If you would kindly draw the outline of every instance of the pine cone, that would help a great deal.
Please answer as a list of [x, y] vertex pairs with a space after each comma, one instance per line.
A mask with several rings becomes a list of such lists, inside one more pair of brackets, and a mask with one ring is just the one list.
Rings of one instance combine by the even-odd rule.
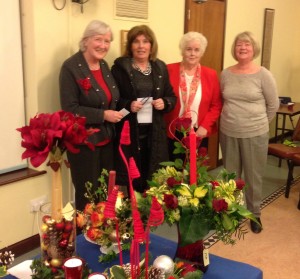
[[131, 267], [130, 263], [126, 263], [128, 264], [123, 264], [122, 267], [125, 273], [126, 277], [126, 278], [130, 278], [131, 274]]
[[14, 260], [14, 253], [13, 255], [11, 251], [6, 251], [2, 253], [1, 251], [0, 256], [0, 267], [3, 266], [8, 267]]
[[152, 266], [149, 270], [148, 273], [148, 278], [151, 279], [165, 279], [165, 275], [164, 274], [161, 270], [157, 268]]

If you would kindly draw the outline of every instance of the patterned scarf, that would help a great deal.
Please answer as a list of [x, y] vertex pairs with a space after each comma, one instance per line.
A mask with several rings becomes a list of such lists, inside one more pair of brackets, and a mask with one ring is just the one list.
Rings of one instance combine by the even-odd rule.
[[200, 81], [201, 68], [199, 63], [193, 77], [190, 87], [189, 95], [188, 93], [186, 80], [183, 66], [181, 63], [180, 70], [180, 82], [179, 86], [181, 91], [181, 95], [184, 107], [184, 112], [182, 116], [183, 117], [187, 118], [191, 118], [191, 112], [190, 110], [194, 100]]

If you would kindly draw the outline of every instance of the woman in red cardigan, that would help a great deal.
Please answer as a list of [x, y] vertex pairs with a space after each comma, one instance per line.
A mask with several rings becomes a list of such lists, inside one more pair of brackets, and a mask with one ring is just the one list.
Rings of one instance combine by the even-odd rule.
[[170, 113], [166, 114], [165, 119], [169, 128], [168, 132], [170, 152], [171, 159], [175, 159], [172, 155], [174, 147], [174, 143], [175, 125], [171, 125], [173, 120], [179, 117], [192, 118], [192, 124], [198, 137], [202, 137], [202, 146], [207, 147], [208, 142], [206, 138], [217, 131], [217, 127], [216, 123], [219, 117], [222, 107], [222, 102], [218, 77], [216, 71], [207, 67], [201, 65], [200, 61], [206, 49], [207, 44], [207, 40], [201, 33], [195, 32], [189, 32], [184, 34], [180, 41], [180, 48], [183, 61], [167, 65], [171, 84], [172, 84], [175, 94], [179, 99], [174, 109]]

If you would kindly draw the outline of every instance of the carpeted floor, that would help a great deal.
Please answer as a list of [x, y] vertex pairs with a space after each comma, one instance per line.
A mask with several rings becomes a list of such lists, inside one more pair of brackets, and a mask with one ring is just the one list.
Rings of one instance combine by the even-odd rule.
[[[261, 219], [263, 224], [263, 231], [259, 234], [251, 233], [249, 221], [243, 223], [249, 230], [244, 239], [238, 240], [235, 245], [225, 245], [219, 241], [211, 245], [209, 252], [216, 255], [230, 259], [250, 264], [259, 268], [263, 271], [263, 279], [300, 279], [300, 210], [296, 209], [299, 200], [300, 182], [299, 178], [293, 185], [288, 199], [284, 197], [284, 186], [264, 200]], [[240, 279], [248, 279], [245, 273], [245, 277]]]

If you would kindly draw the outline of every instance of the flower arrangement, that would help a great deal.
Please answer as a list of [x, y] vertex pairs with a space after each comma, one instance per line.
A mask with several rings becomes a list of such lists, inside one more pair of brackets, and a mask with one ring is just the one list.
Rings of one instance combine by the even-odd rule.
[[[153, 174], [152, 180], [148, 181], [149, 189], [142, 194], [135, 191], [134, 196], [141, 219], [146, 229], [154, 199], [163, 208], [164, 222], [170, 225], [177, 224], [180, 232], [180, 245], [187, 246], [191, 250], [191, 245], [204, 238], [212, 229], [219, 239], [228, 244], [234, 244], [233, 235], [237, 234], [239, 238], [243, 237], [247, 231], [240, 226], [241, 221], [246, 218], [256, 221], [254, 215], [245, 208], [243, 200], [244, 181], [236, 178], [235, 173], [230, 173], [223, 169], [216, 177], [212, 177], [208, 171], [209, 159], [205, 149], [199, 147], [201, 139], [197, 138], [190, 127], [191, 119], [179, 119], [176, 123], [176, 128], [183, 136], [175, 142], [174, 153], [183, 156], [172, 162], [161, 162], [162, 167]], [[121, 228], [120, 235], [127, 234], [127, 239], [133, 240], [134, 234], [132, 215], [132, 204], [126, 199], [122, 199], [122, 194], [118, 194], [115, 209], [116, 214], [114, 218], [104, 218], [102, 214], [107, 204], [102, 200], [99, 205], [94, 201], [87, 205], [85, 212], [89, 220], [83, 222], [83, 229], [94, 242], [109, 246], [114, 244], [116, 240], [111, 234], [116, 235], [116, 223]], [[164, 278], [168, 279], [179, 278], [200, 278], [202, 273], [196, 263], [183, 260], [179, 257], [174, 263], [174, 267], [168, 276], [160, 275], [153, 265], [145, 269], [140, 269], [134, 278]], [[126, 279], [132, 277], [132, 263], [114, 266], [110, 269], [110, 278]], [[101, 217], [94, 218], [101, 223], [94, 223], [92, 215], [96, 211]], [[88, 234], [91, 227], [98, 233]], [[88, 188], [87, 197], [93, 197]], [[103, 191], [103, 184], [98, 191]], [[79, 216], [80, 220], [84, 220], [83, 216]], [[195, 171], [195, 175], [191, 172]]]
[[52, 174], [51, 203], [44, 204], [39, 212], [40, 230], [39, 228], [41, 247], [42, 265], [46, 265], [57, 272], [61, 269], [64, 259], [72, 256], [75, 251], [76, 232], [75, 213], [73, 206], [68, 202], [63, 209], [62, 188], [61, 167], [63, 160], [68, 168], [68, 163], [62, 158], [66, 150], [75, 153], [81, 152], [77, 145], [86, 144], [90, 149], [94, 150], [94, 145], [88, 141], [88, 137], [100, 129], [85, 129], [86, 118], [72, 115], [74, 114], [62, 110], [52, 113], [41, 113], [30, 119], [29, 125], [17, 129], [21, 134], [22, 139], [21, 146], [26, 149], [22, 155], [22, 159], [30, 159], [31, 164], [35, 167], [39, 167], [43, 163], [49, 158], [47, 164], [53, 170]]
[[105, 248], [105, 255], [101, 255], [100, 262], [106, 262], [111, 260], [116, 257], [117, 251], [117, 229], [121, 237], [122, 243], [122, 250], [129, 250], [129, 241], [133, 233], [132, 228], [132, 222], [131, 209], [129, 199], [124, 199], [124, 193], [119, 190], [115, 207], [116, 217], [120, 221], [117, 228], [115, 220], [109, 218], [105, 218], [104, 213], [108, 192], [107, 179], [109, 175], [107, 170], [103, 169], [99, 180], [100, 184], [98, 188], [95, 192], [92, 192], [92, 186], [90, 182], [87, 182], [85, 186], [87, 190], [85, 196], [89, 201], [82, 212], [77, 210], [77, 226], [82, 229], [82, 232], [89, 241], [96, 243], [103, 247], [103, 252]]
[[41, 113], [30, 119], [30, 124], [17, 129], [21, 134], [22, 139], [21, 146], [26, 149], [22, 155], [22, 159], [30, 158], [30, 162], [34, 167], [38, 167], [50, 156], [48, 164], [55, 171], [59, 168], [62, 160], [62, 156], [65, 151], [68, 150], [73, 153], [78, 153], [79, 149], [75, 145], [82, 144], [86, 144], [89, 148], [94, 149], [94, 145], [88, 142], [88, 137], [100, 129], [86, 129], [85, 126], [86, 120], [84, 117], [76, 116], [69, 112], [62, 111], [58, 111], [53, 113]]
[[[147, 204], [152, 197], [156, 197], [158, 201], [163, 207], [165, 215], [165, 222], [171, 225], [177, 223], [181, 232], [181, 238], [182, 244], [188, 244], [204, 238], [211, 230], [214, 230], [218, 238], [226, 244], [234, 244], [233, 234], [237, 232], [239, 238], [243, 236], [247, 232], [240, 225], [240, 221], [246, 218], [256, 220], [253, 214], [244, 207], [243, 190], [245, 186], [245, 182], [240, 178], [236, 179], [236, 173], [230, 173], [224, 169], [214, 179], [208, 172], [208, 165], [209, 159], [207, 155], [206, 148], [199, 148], [202, 139], [196, 137], [193, 144], [193, 129], [191, 129], [191, 119], [184, 118], [180, 118], [175, 121], [176, 129], [182, 135], [182, 139], [177, 139], [175, 145], [174, 154], [184, 154], [185, 160], [179, 158], [172, 162], [166, 162], [162, 163], [162, 167], [153, 174], [153, 178], [149, 183], [150, 188], [146, 192], [146, 197], [138, 199], [140, 204]], [[193, 182], [191, 170], [194, 162], [196, 170], [196, 176]], [[192, 161], [192, 151], [196, 152], [196, 162]], [[195, 150], [190, 147], [194, 144]]]

